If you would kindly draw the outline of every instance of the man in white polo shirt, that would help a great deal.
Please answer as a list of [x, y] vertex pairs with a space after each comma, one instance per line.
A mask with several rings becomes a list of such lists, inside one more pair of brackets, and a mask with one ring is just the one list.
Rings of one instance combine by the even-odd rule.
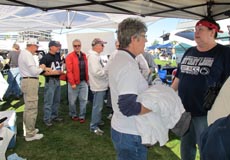
[[38, 95], [39, 81], [38, 76], [44, 71], [51, 71], [51, 69], [46, 67], [44, 64], [39, 66], [40, 67], [37, 66], [33, 56], [36, 52], [39, 46], [39, 45], [36, 39], [29, 39], [27, 42], [27, 46], [25, 50], [21, 51], [18, 61], [19, 69], [22, 78], [21, 85], [22, 92], [23, 92], [25, 107], [23, 115], [23, 119], [24, 131], [26, 133], [25, 138], [26, 141], [30, 141], [37, 140], [41, 139], [43, 136], [43, 134], [38, 134], [38, 129], [35, 128], [36, 121], [38, 108]]

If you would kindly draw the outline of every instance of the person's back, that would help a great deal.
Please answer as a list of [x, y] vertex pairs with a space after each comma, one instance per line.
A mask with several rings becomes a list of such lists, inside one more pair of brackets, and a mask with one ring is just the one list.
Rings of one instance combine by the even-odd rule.
[[157, 68], [157, 66], [154, 61], [154, 56], [151, 54], [147, 52], [144, 52], [143, 55], [147, 62], [151, 72], [154, 72]]
[[146, 60], [143, 55], [144, 54], [139, 54], [139, 55], [135, 57], [135, 58], [138, 63], [139, 68], [142, 74], [147, 81], [148, 79], [148, 77], [150, 73], [150, 69]]
[[15, 50], [11, 50], [9, 53], [8, 57], [10, 60], [10, 67], [13, 68], [18, 67], [18, 59], [20, 51]]
[[20, 48], [18, 44], [13, 44], [13, 49], [8, 53], [7, 60], [9, 64], [10, 68], [9, 72], [8, 73], [8, 77], [7, 82], [8, 80], [9, 85], [8, 89], [5, 95], [5, 98], [7, 98], [12, 94], [16, 96], [16, 98], [20, 98], [21, 94], [22, 96], [21, 89], [21, 77], [19, 73], [18, 62], [18, 60], [20, 52]]
[[146, 60], [150, 70], [150, 72], [148, 76], [148, 79], [147, 80], [149, 85], [151, 85], [153, 80], [153, 73], [158, 71], [158, 67], [155, 63], [154, 60], [154, 56], [151, 54], [147, 52], [144, 52], [143, 55]]
[[230, 147], [230, 137], [229, 139], [230, 131], [230, 115], [226, 116], [228, 117], [221, 118], [217, 120], [204, 131], [201, 136], [201, 147], [200, 151], [201, 155], [200, 156], [202, 160], [218, 160], [216, 159], [225, 160], [229, 160], [230, 158], [230, 151], [229, 153]]

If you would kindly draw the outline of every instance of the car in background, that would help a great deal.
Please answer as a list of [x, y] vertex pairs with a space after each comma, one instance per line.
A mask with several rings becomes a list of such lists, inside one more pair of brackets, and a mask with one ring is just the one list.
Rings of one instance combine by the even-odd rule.
[[0, 50], [0, 56], [4, 59], [8, 58], [7, 57], [8, 52], [9, 54], [9, 50]]
[[9, 50], [0, 50], [0, 70], [3, 75], [5, 75], [9, 69], [9, 65], [7, 63], [6, 65], [4, 61], [6, 60], [6, 59], [9, 52]]

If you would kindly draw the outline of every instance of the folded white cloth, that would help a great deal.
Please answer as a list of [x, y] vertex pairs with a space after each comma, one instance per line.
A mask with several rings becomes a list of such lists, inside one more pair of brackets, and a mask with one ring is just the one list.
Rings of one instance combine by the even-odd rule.
[[152, 110], [152, 112], [142, 115], [137, 116], [135, 117], [137, 125], [137, 128], [139, 133], [142, 138], [142, 144], [150, 145], [154, 145], [158, 141], [162, 147], [168, 140], [168, 133], [169, 129], [173, 128], [179, 120], [183, 112], [185, 111], [179, 96], [177, 94], [172, 88], [164, 85], [158, 84], [152, 86], [138, 96], [137, 100], [147, 108], [151, 110]]

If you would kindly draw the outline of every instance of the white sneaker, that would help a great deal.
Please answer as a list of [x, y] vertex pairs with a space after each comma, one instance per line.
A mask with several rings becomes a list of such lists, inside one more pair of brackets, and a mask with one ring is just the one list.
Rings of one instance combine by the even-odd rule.
[[[39, 129], [37, 128], [35, 128], [35, 133], [36, 135], [39, 131]], [[26, 136], [26, 132], [24, 130], [23, 136], [25, 137]]]
[[97, 135], [98, 135], [102, 136], [104, 132], [105, 131], [103, 131], [99, 128], [96, 129], [92, 131]]
[[36, 134], [32, 137], [25, 137], [25, 140], [28, 141], [39, 140], [43, 138], [43, 134]]

